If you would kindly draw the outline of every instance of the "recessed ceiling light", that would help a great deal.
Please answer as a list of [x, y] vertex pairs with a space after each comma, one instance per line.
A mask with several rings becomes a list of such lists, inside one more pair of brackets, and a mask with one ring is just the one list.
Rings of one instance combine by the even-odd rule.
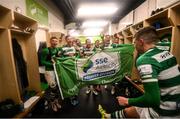
[[80, 35], [79, 32], [74, 32], [69, 35], [75, 37], [76, 37]]
[[104, 20], [89, 20], [91, 21], [87, 21], [83, 22], [82, 26], [83, 28], [92, 27], [103, 27], [107, 25], [108, 23], [108, 21]]
[[100, 28], [87, 28], [89, 29], [85, 29], [83, 33], [85, 36], [94, 36], [99, 35], [102, 31], [104, 29]]
[[101, 3], [102, 4], [96, 3], [97, 4], [93, 3], [95, 4], [84, 4], [80, 6], [77, 13], [77, 17], [97, 17], [108, 16], [114, 14], [118, 9], [117, 5], [112, 3], [103, 3], [105, 4]]

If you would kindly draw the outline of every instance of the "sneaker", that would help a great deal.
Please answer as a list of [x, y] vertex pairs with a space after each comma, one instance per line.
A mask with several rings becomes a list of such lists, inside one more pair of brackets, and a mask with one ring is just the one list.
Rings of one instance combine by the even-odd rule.
[[58, 109], [62, 108], [61, 107], [61, 106], [58, 101], [57, 99], [54, 101]]
[[108, 117], [106, 116], [107, 114], [105, 110], [104, 110], [100, 104], [98, 106], [98, 110], [101, 115], [101, 119], [104, 119]]
[[61, 109], [61, 105], [58, 103], [56, 103], [57, 108], [60, 109]]
[[111, 94], [114, 95], [115, 93], [115, 87], [113, 86], [111, 90]]
[[56, 112], [58, 111], [57, 107], [54, 102], [51, 102], [51, 106], [53, 111]]
[[98, 95], [98, 92], [95, 90], [93, 90], [93, 93], [96, 95]]
[[104, 85], [104, 88], [107, 89], [107, 85]]
[[86, 94], [89, 94], [91, 90], [89, 89], [87, 89], [86, 92]]
[[48, 107], [48, 101], [45, 101], [44, 106], [44, 107], [47, 111]]

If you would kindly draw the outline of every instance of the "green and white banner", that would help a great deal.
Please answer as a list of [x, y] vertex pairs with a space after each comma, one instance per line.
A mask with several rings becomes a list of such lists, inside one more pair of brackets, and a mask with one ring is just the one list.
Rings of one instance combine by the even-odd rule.
[[[76, 60], [76, 73], [77, 79], [81, 80], [82, 81], [90, 81], [90, 82], [101, 78], [101, 79], [105, 77], [113, 78], [114, 75], [118, 72], [119, 72], [121, 66], [120, 55], [118, 52], [113, 52], [101, 51], [94, 54], [94, 55], [87, 59], [80, 59]], [[101, 80], [96, 83], [98, 83], [102, 84], [109, 83], [112, 81], [110, 80], [105, 81], [107, 82], [102, 82], [105, 80]]]
[[56, 58], [56, 71], [58, 80], [62, 91], [63, 97], [69, 97], [78, 94], [80, 88], [87, 85], [94, 84], [107, 84], [114, 83], [120, 81], [124, 78], [125, 75], [130, 75], [131, 73], [133, 62], [133, 55], [134, 47], [131, 45], [121, 45], [121, 47], [116, 48], [112, 48], [101, 51], [95, 52], [91, 57], [85, 58]]

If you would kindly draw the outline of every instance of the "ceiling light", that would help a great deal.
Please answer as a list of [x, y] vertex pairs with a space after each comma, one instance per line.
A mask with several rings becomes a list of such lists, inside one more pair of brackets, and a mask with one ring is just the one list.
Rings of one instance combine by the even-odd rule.
[[73, 33], [69, 35], [75, 37], [76, 37], [80, 35], [79, 32], [73, 32]]
[[89, 29], [85, 29], [83, 33], [85, 36], [94, 36], [99, 35], [102, 31], [104, 29], [100, 28], [87, 28]]
[[93, 20], [95, 21], [90, 20], [92, 21], [87, 21], [83, 22], [82, 26], [83, 28], [92, 27], [103, 27], [107, 25], [108, 23], [108, 21], [102, 20]]
[[110, 3], [106, 3], [102, 4], [102, 3], [100, 4], [85, 4], [79, 7], [77, 14], [77, 17], [97, 17], [108, 16], [114, 14], [118, 9], [119, 8], [115, 5], [117, 4]]
[[72, 29], [68, 31], [69, 33], [70, 34], [76, 31], [74, 30], [76, 29]]
[[68, 33], [69, 35], [75, 37], [79, 36], [79, 31], [77, 30], [72, 29], [74, 30], [69, 30]]

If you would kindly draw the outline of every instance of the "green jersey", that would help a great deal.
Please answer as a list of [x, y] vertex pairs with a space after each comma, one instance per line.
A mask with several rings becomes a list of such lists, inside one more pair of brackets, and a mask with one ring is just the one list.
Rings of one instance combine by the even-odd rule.
[[76, 55], [76, 50], [74, 46], [70, 47], [69, 46], [65, 46], [62, 48], [62, 52], [61, 52], [63, 57], [71, 57]]
[[81, 58], [83, 54], [83, 47], [82, 46], [77, 48], [76, 49], [76, 56], [77, 58]]
[[159, 49], [166, 50], [170, 51], [171, 43], [172, 42], [158, 42], [156, 45]]
[[46, 48], [42, 50], [41, 58], [41, 62], [43, 66], [44, 65], [46, 70], [51, 71], [49, 70], [53, 70], [53, 64], [51, 60], [52, 60], [52, 57], [54, 57], [58, 56], [58, 52], [60, 51], [60, 48], [54, 48], [48, 47], [50, 48]]
[[94, 52], [101, 51], [102, 50], [100, 46], [98, 47], [94, 46], [93, 50]]
[[107, 49], [112, 48], [112, 45], [108, 43], [107, 43], [105, 44], [104, 45], [104, 49]]
[[90, 48], [84, 47], [83, 50], [84, 57], [86, 57], [90, 56], [94, 53], [93, 48]]
[[179, 114], [180, 108], [180, 74], [179, 67], [176, 61], [176, 59], [169, 51], [160, 49], [156, 47], [152, 49], [150, 49], [145, 53], [140, 56], [137, 60], [137, 67], [139, 72], [141, 76], [142, 82], [144, 86], [145, 93], [140, 97], [136, 98], [130, 98], [128, 101], [130, 105], [142, 107], [151, 107], [162, 116], [168, 116], [175, 115]]

